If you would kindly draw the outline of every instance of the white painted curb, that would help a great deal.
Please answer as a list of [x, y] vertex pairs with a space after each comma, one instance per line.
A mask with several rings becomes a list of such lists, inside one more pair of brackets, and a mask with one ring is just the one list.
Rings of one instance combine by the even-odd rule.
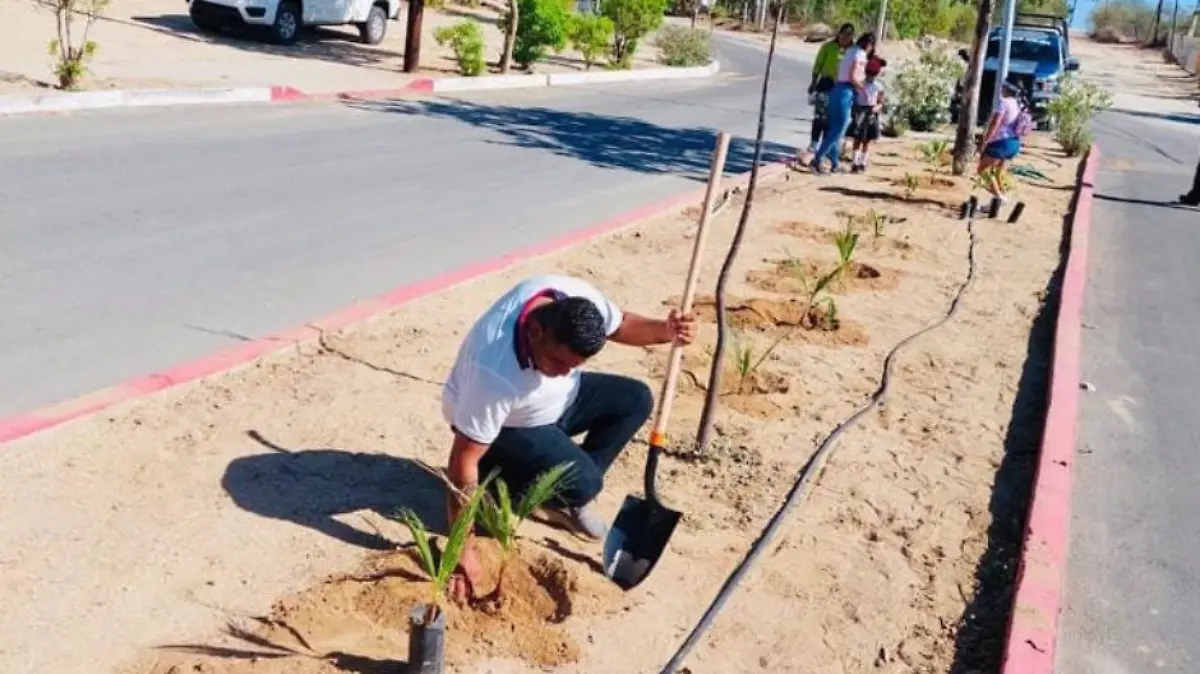
[[482, 91], [533, 88], [543, 88], [549, 86], [547, 75], [527, 74], [511, 74], [490, 76], [442, 78], [432, 80], [434, 93], [449, 92]]
[[597, 84], [621, 82], [664, 80], [702, 78], [714, 75], [720, 71], [720, 63], [715, 60], [707, 66], [683, 68], [670, 67], [641, 70], [588, 72], [580, 73], [554, 73], [548, 75], [549, 86], [563, 86]]
[[272, 98], [271, 87], [255, 87], [251, 88], [231, 88], [188, 90], [127, 90], [48, 94], [33, 96], [0, 96], [0, 115], [7, 115], [38, 112], [51, 112], [106, 108], [209, 104], [222, 104], [244, 102], [269, 102]]

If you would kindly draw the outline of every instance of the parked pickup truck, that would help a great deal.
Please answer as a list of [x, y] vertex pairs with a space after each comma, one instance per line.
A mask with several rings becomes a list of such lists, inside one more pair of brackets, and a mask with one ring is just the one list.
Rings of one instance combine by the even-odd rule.
[[195, 26], [201, 30], [214, 31], [227, 27], [241, 25], [267, 28], [274, 42], [281, 44], [291, 44], [295, 42], [302, 27], [328, 25], [357, 25], [362, 41], [369, 44], [378, 44], [385, 38], [388, 20], [399, 19], [401, 0], [187, 0], [190, 17]]
[[[1080, 63], [1070, 55], [1068, 29], [1064, 19], [1047, 15], [1025, 14], [1018, 16], [1014, 24], [1010, 53], [1008, 79], [1020, 85], [1030, 101], [1034, 118], [1041, 130], [1052, 128], [1055, 122], [1048, 113], [1048, 104], [1058, 96], [1060, 78], [1066, 73], [1079, 70]], [[989, 117], [994, 96], [996, 76], [999, 68], [1002, 28], [996, 28], [990, 33], [980, 90], [979, 121], [984, 124]], [[951, 105], [951, 116], [956, 120], [961, 106], [961, 85]], [[959, 53], [965, 59], [969, 58], [965, 51]]]

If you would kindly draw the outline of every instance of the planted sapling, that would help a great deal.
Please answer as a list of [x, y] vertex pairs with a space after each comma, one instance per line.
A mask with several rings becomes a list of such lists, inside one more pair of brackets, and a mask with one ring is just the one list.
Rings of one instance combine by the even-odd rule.
[[425, 625], [432, 625], [441, 612], [447, 588], [466, 545], [491, 477], [490, 475], [475, 490], [462, 507], [451, 527], [440, 554], [435, 550], [431, 536], [419, 516], [410, 509], [402, 510], [397, 517], [409, 530], [416, 548], [418, 561], [431, 582], [430, 599], [425, 617]]
[[947, 164], [950, 158], [951, 150], [950, 142], [946, 139], [936, 139], [922, 145], [919, 148], [922, 158], [929, 166], [929, 170], [931, 179], [937, 176], [938, 172]]
[[921, 180], [919, 175], [911, 173], [906, 173], [903, 178], [904, 182], [904, 196], [906, 200], [912, 200], [920, 186]]
[[848, 218], [846, 226], [842, 231], [834, 235], [834, 242], [837, 248], [839, 259], [838, 266], [834, 273], [836, 277], [840, 279], [849, 269], [852, 261], [853, 255], [859, 239], [859, 233], [853, 229], [852, 224], [853, 220]]
[[557, 465], [538, 475], [522, 494], [520, 500], [514, 505], [507, 483], [498, 476], [495, 481], [495, 496], [487, 494], [479, 506], [479, 520], [483, 527], [500, 545], [501, 557], [496, 587], [490, 598], [499, 604], [503, 599], [503, 585], [506, 568], [516, 544], [517, 536], [521, 526], [533, 512], [560, 494], [569, 480], [569, 472], [573, 466], [572, 461]]

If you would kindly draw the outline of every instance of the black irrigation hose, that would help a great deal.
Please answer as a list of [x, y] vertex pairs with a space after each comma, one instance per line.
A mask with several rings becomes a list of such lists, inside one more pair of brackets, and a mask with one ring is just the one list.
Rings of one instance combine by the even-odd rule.
[[789, 513], [805, 494], [810, 483], [815, 478], [838, 439], [845, 430], [854, 425], [888, 397], [893, 365], [899, 352], [918, 338], [942, 326], [956, 315], [962, 299], [976, 275], [976, 262], [975, 253], [977, 241], [974, 218], [966, 220], [969, 238], [967, 275], [951, 302], [947, 311], [942, 317], [900, 341], [886, 356], [879, 386], [865, 405], [835, 427], [820, 444], [816, 452], [802, 470], [785, 501], [768, 523], [736, 569], [729, 576], [703, 616], [660, 674], [674, 674], [710, 626], [712, 622], [762, 552], [766, 548]]

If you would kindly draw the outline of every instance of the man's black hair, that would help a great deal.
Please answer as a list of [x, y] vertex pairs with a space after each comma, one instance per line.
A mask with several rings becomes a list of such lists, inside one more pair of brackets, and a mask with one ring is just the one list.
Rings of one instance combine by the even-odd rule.
[[553, 338], [555, 342], [567, 347], [572, 353], [583, 358], [589, 358], [597, 354], [607, 342], [606, 322], [596, 305], [590, 300], [580, 297], [570, 297], [545, 304], [533, 310], [530, 314]]
[[848, 22], [843, 24], [838, 31], [838, 35], [848, 32], [852, 34], [854, 33], [855, 27], [853, 23]]

